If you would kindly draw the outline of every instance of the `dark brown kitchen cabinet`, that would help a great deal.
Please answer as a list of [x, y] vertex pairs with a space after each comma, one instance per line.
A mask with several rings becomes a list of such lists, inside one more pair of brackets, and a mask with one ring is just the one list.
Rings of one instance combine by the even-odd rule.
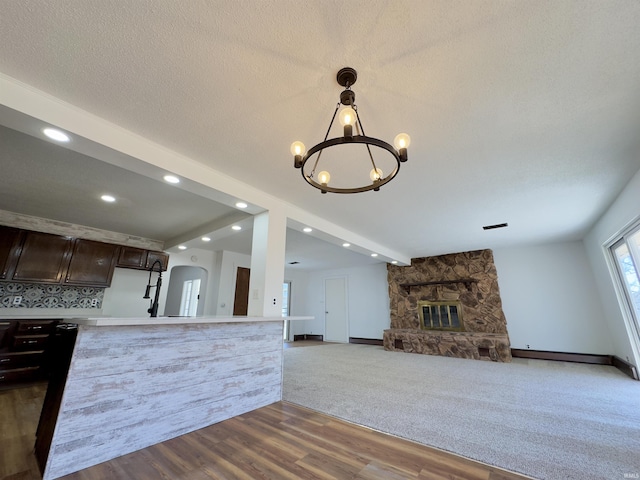
[[147, 256], [147, 250], [142, 249], [133, 247], [123, 246], [120, 251], [117, 266], [122, 268], [143, 269], [145, 268]]
[[0, 226], [0, 280], [7, 279], [13, 272], [18, 256], [20, 243], [23, 238], [22, 230], [15, 228], [4, 226]]
[[[162, 271], [167, 271], [168, 265], [169, 255], [163, 252], [149, 251], [147, 256], [146, 267], [148, 270], [152, 267], [155, 261], [160, 260], [162, 267]], [[157, 266], [156, 269], [157, 271]]]
[[169, 257], [167, 253], [126, 246], [121, 246], [103, 242], [57, 235], [4, 226], [0, 226], [0, 281], [6, 281], [83, 286], [106, 287], [110, 286], [115, 267], [149, 270], [156, 260], [160, 260], [163, 272], [167, 270]]
[[155, 261], [160, 260], [162, 267], [162, 271], [166, 271], [168, 267], [169, 254], [157, 251], [150, 251], [133, 247], [122, 246], [118, 260], [117, 267], [134, 269], [147, 270], [151, 268]]
[[44, 379], [48, 376], [48, 365], [51, 360], [47, 357], [51, 339], [59, 320], [47, 319], [32, 320], [27, 318], [18, 320], [0, 320], [0, 389], [12, 386], [20, 382]]
[[7, 280], [45, 283], [60, 283], [68, 266], [73, 246], [73, 238], [69, 237], [30, 231], [25, 231], [25, 237], [21, 247], [19, 257], [12, 275]]
[[75, 239], [74, 245], [69, 265], [64, 278], [64, 284], [70, 285], [87, 286], [102, 286], [106, 287], [110, 286], [120, 248], [116, 245], [96, 241], [81, 239]]

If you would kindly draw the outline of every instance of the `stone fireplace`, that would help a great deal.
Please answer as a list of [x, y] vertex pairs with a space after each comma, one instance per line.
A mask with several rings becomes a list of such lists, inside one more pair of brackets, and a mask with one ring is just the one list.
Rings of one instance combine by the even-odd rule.
[[507, 331], [507, 324], [502, 307], [492, 250], [479, 250], [439, 256], [413, 259], [411, 265], [404, 267], [388, 264], [388, 274], [391, 320], [391, 328], [384, 331], [384, 348], [388, 350], [505, 362], [511, 362], [510, 342]]

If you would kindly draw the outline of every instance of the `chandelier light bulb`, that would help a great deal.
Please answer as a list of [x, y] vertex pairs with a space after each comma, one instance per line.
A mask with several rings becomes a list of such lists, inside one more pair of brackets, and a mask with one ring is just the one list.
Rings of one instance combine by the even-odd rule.
[[382, 178], [384, 174], [382, 170], [380, 168], [376, 168], [371, 170], [369, 175], [371, 180], [374, 182], [378, 181]]
[[291, 144], [291, 153], [295, 156], [303, 156], [306, 150], [305, 146], [302, 142], [298, 141], [295, 142]]
[[355, 125], [356, 119], [356, 114], [355, 110], [349, 107], [341, 109], [339, 116], [339, 120], [342, 126], [351, 125], [351, 126]]
[[330, 176], [329, 172], [325, 171], [321, 171], [318, 175], [318, 182], [322, 185], [327, 185], [329, 182], [331, 177]]
[[408, 148], [410, 144], [410, 137], [408, 134], [404, 133], [400, 133], [395, 137], [394, 142], [395, 147], [399, 150]]

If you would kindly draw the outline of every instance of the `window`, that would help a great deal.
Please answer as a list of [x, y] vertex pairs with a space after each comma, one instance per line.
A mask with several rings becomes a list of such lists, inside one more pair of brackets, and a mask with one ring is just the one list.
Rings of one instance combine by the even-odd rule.
[[290, 304], [290, 292], [291, 282], [284, 282], [283, 284], [282, 315], [284, 317], [289, 316]]
[[193, 280], [188, 280], [183, 283], [183, 289], [180, 308], [180, 316], [196, 316], [199, 298], [200, 285], [201, 279], [195, 279]]
[[[283, 285], [282, 313], [282, 317], [288, 317], [290, 313], [290, 309], [291, 295], [290, 297], [291, 289], [291, 282], [284, 282]], [[283, 333], [283, 337], [284, 341], [287, 341], [289, 337], [290, 321], [285, 319], [284, 324]]]
[[633, 228], [620, 239], [610, 247], [617, 269], [618, 275], [624, 291], [624, 297], [626, 301], [628, 309], [633, 321], [633, 326], [638, 340], [640, 338], [639, 334], [640, 330], [640, 224], [636, 224]]

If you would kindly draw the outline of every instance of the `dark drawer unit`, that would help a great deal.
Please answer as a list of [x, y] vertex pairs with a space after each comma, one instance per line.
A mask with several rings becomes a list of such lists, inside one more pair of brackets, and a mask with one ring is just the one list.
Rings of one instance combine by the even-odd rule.
[[49, 320], [32, 320], [28, 321], [17, 321], [16, 335], [37, 335], [48, 334], [53, 333], [58, 322]]
[[6, 388], [21, 382], [46, 379], [48, 375], [50, 359], [48, 357], [48, 351], [56, 326], [61, 321], [57, 320], [42, 319], [36, 320], [21, 319], [19, 320], [0, 320], [0, 388]]
[[9, 370], [0, 370], [0, 385], [13, 383], [26, 381], [30, 381], [37, 380], [41, 378], [41, 371], [40, 367], [36, 366], [34, 367], [30, 367], [20, 368]]
[[12, 322], [0, 320], [0, 352], [6, 348], [9, 343], [10, 334], [12, 326]]
[[13, 352], [0, 354], [0, 370], [10, 370], [10, 369], [27, 367], [40, 366], [43, 361], [44, 354], [44, 350], [38, 351]]
[[30, 335], [26, 336], [20, 335], [15, 335], [13, 339], [13, 350], [25, 351], [40, 350], [44, 348], [48, 340], [49, 335]]

